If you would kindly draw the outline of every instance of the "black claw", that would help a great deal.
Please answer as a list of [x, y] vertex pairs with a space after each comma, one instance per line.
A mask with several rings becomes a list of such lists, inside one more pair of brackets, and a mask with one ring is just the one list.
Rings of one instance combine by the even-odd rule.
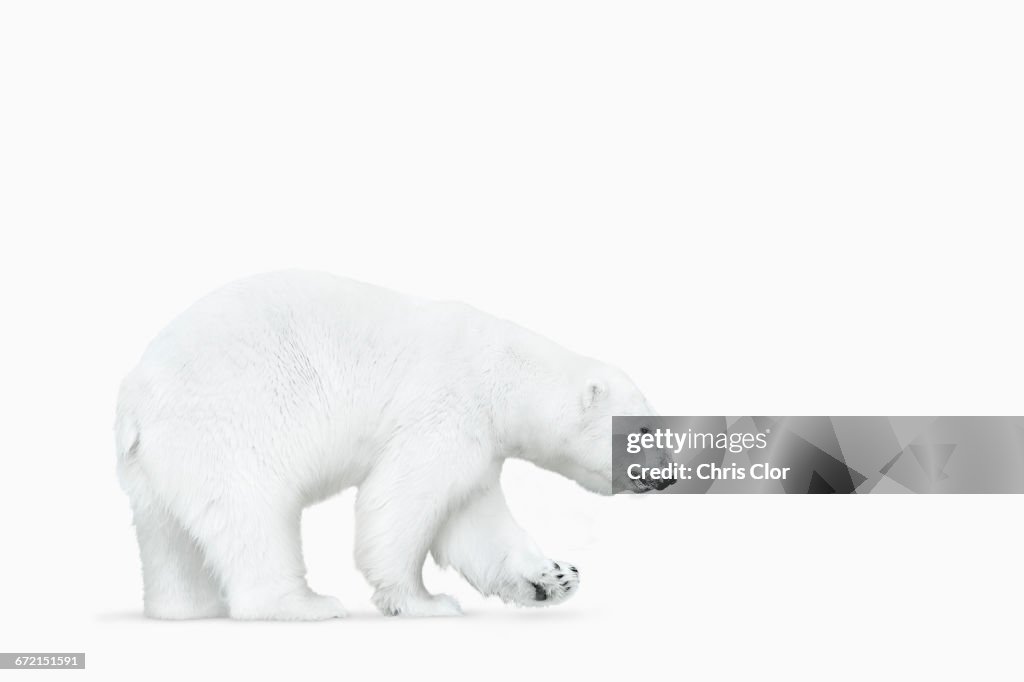
[[554, 562], [553, 561], [555, 570], [561, 570], [561, 569], [560, 565], [556, 562]]
[[569, 591], [573, 588], [570, 586], [565, 587], [566, 591]]
[[564, 576], [565, 575], [560, 573], [555, 576], [557, 580], [558, 579], [562, 579]]
[[566, 587], [568, 586], [568, 582], [567, 581], [562, 583], [561, 584], [562, 587]]
[[578, 573], [578, 571], [576, 567], [572, 566], [570, 566], [570, 570], [575, 573]]

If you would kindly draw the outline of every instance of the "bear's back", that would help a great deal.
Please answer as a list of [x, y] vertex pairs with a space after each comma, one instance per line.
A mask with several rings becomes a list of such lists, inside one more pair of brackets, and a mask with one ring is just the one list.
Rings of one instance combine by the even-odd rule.
[[479, 354], [474, 346], [484, 344], [491, 327], [499, 321], [462, 304], [428, 301], [364, 283], [320, 272], [282, 271], [253, 276], [227, 284], [198, 300], [157, 335], [123, 383], [118, 408], [165, 419], [178, 415], [183, 419], [221, 418], [228, 413], [277, 419], [285, 409], [308, 415], [322, 415], [332, 401], [330, 409], [371, 410], [377, 402], [392, 401], [412, 384], [450, 381]]

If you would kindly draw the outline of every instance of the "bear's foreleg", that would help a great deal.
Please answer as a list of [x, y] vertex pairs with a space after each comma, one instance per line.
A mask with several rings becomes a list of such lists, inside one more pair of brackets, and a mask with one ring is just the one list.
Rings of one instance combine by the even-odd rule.
[[513, 518], [496, 478], [492, 483], [471, 498], [449, 518], [436, 537], [431, 550], [434, 559], [441, 566], [454, 566], [483, 596], [496, 595], [506, 602], [524, 606], [545, 606], [563, 602], [578, 590], [579, 578], [578, 569], [567, 562], [548, 559]]
[[[436, 472], [441, 454], [412, 458], [399, 456], [378, 467], [370, 477], [361, 484], [356, 503], [356, 564], [367, 580], [375, 589], [372, 601], [384, 615], [419, 616], [449, 616], [462, 614], [458, 603], [448, 595], [429, 593], [423, 583], [422, 568], [432, 540], [443, 523], [471, 483], [473, 476], [465, 475], [463, 481], [438, 480]], [[408, 462], [418, 462], [419, 466], [409, 466]], [[454, 472], [460, 468], [449, 462]]]

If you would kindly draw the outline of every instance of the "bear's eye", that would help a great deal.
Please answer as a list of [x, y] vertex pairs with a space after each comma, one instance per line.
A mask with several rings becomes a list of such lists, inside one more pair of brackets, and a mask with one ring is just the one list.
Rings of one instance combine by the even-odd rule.
[[640, 430], [640, 434], [641, 434], [645, 435], [650, 433], [650, 429], [646, 427], [642, 427]]

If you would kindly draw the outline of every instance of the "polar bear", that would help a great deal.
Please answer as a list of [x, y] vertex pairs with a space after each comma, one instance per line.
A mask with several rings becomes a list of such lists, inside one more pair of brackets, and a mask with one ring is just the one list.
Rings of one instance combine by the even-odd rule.
[[568, 351], [520, 327], [460, 303], [428, 301], [323, 273], [279, 272], [252, 277], [228, 285], [198, 301], [156, 337], [120, 387], [115, 428], [119, 480], [130, 499], [143, 568], [144, 612], [152, 618], [177, 619], [228, 616], [239, 619], [318, 620], [347, 615], [339, 600], [314, 593], [307, 585], [300, 541], [301, 509], [356, 486], [356, 564], [375, 590], [373, 601], [384, 614], [410, 616], [456, 615], [461, 609], [450, 596], [429, 594], [421, 579], [428, 553], [442, 566], [454, 566], [477, 591], [524, 607], [557, 604], [576, 592], [580, 573], [571, 563], [548, 559], [513, 519], [498, 484], [504, 458], [517, 457], [561, 474], [598, 493], [611, 494], [611, 415], [654, 414], [643, 395], [621, 371]]

